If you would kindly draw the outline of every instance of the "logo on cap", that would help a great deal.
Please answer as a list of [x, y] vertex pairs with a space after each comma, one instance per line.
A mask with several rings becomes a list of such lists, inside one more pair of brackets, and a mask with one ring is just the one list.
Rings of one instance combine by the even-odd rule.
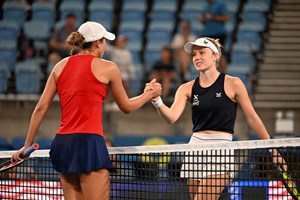
[[203, 42], [206, 46], [208, 43], [208, 41], [204, 40], [203, 39]]

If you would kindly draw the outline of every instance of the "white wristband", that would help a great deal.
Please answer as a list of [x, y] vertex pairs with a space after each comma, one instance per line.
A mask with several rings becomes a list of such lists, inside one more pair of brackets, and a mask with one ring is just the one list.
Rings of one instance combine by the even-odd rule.
[[159, 96], [157, 101], [154, 102], [152, 101], [153, 106], [156, 108], [158, 108], [162, 106], [163, 104], [163, 102], [160, 96]]

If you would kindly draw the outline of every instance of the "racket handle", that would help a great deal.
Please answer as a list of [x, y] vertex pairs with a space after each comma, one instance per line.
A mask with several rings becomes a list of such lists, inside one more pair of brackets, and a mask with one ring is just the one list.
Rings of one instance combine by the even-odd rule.
[[27, 157], [28, 156], [34, 151], [38, 149], [39, 149], [39, 144], [38, 143], [34, 143], [34, 144], [23, 152], [20, 157], [23, 158]]

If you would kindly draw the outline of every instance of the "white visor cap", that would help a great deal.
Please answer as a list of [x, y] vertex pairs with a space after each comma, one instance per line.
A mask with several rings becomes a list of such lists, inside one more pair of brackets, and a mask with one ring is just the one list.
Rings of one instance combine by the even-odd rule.
[[195, 46], [204, 47], [210, 48], [214, 53], [219, 53], [218, 49], [212, 42], [205, 38], [199, 38], [194, 42], [187, 42], [184, 46], [184, 50], [188, 53], [192, 53], [192, 48], [195, 44]]
[[113, 40], [115, 39], [115, 35], [114, 34], [107, 31], [104, 26], [103, 27], [100, 23], [89, 21], [84, 23], [79, 27], [78, 32], [85, 38], [84, 42], [93, 42], [103, 38], [103, 37], [109, 40]]

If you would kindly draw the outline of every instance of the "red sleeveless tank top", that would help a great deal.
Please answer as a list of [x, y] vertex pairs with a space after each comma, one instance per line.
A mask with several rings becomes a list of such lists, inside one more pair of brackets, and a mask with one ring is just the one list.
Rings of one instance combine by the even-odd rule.
[[107, 95], [107, 85], [102, 83], [98, 80], [96, 78], [92, 72], [91, 67], [91, 62], [95, 57], [91, 55], [76, 55], [70, 57], [57, 80], [57, 88], [60, 100], [61, 110], [62, 113], [60, 126], [57, 132], [59, 134], [84, 133], [89, 133], [98, 134], [103, 136], [102, 117], [102, 103]]

